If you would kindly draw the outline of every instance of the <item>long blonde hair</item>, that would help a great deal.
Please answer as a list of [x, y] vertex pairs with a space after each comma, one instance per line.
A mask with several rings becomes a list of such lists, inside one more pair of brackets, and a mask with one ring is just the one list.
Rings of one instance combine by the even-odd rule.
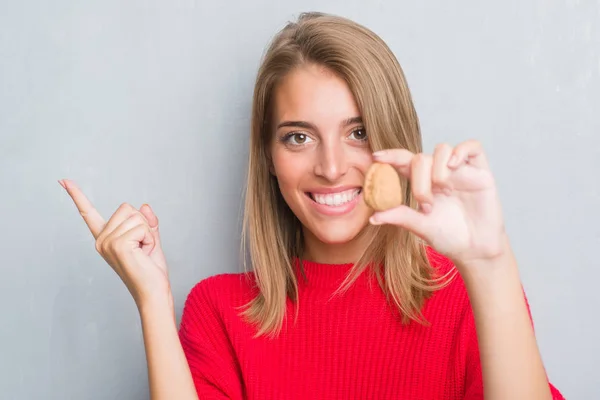
[[[320, 13], [302, 13], [296, 22], [290, 22], [276, 35], [265, 54], [257, 75], [253, 99], [249, 161], [246, 190], [242, 242], [242, 252], [244, 256], [249, 253], [259, 294], [246, 306], [242, 314], [250, 322], [258, 326], [256, 337], [267, 334], [272, 337], [278, 335], [282, 328], [288, 298], [298, 304], [298, 284], [294, 270], [294, 260], [304, 254], [301, 224], [285, 202], [279, 190], [276, 178], [270, 172], [269, 146], [273, 136], [271, 113], [274, 89], [280, 80], [293, 69], [309, 63], [322, 65], [346, 81], [355, 98], [368, 134], [372, 151], [389, 148], [405, 148], [413, 152], [421, 152], [422, 146], [419, 122], [401, 66], [389, 48], [374, 32], [346, 18]], [[435, 271], [428, 261], [425, 244], [417, 237], [406, 230], [391, 226], [367, 226], [368, 234], [372, 239], [364, 254], [355, 264], [341, 290], [345, 290], [367, 268], [371, 268], [388, 299], [399, 312], [402, 322], [422, 321], [420, 310], [425, 300], [437, 289]], [[416, 208], [417, 204], [412, 195], [408, 181], [403, 179], [405, 205]]]

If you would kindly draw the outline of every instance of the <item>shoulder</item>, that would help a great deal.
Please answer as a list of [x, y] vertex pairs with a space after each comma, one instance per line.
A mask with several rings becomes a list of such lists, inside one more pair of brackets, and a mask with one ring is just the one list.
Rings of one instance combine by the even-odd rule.
[[184, 308], [209, 307], [219, 307], [224, 304], [234, 305], [238, 303], [247, 302], [257, 294], [257, 289], [255, 277], [253, 272], [246, 273], [227, 273], [210, 276], [203, 279], [194, 285], [187, 296]]
[[241, 308], [249, 303], [258, 293], [253, 273], [229, 273], [210, 276], [200, 281], [193, 286], [186, 298], [183, 308], [179, 330], [181, 338], [185, 342], [194, 341], [201, 337], [209, 338], [216, 343], [228, 335], [226, 326], [244, 326], [239, 314]]
[[230, 291], [241, 291], [252, 289], [256, 284], [255, 278], [253, 272], [248, 272], [246, 273], [226, 273], [210, 276], [203, 279], [194, 285], [190, 293], [190, 295], [197, 292], [210, 291], [219, 291], [223, 290]]

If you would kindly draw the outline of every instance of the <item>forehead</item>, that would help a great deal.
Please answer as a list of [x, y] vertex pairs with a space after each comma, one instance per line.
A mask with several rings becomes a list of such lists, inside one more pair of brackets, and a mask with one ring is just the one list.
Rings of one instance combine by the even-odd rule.
[[327, 68], [313, 64], [309, 64], [295, 69], [286, 75], [275, 89], [273, 117], [277, 121], [290, 120], [304, 120], [316, 123], [336, 122], [360, 115], [354, 96], [345, 81]]

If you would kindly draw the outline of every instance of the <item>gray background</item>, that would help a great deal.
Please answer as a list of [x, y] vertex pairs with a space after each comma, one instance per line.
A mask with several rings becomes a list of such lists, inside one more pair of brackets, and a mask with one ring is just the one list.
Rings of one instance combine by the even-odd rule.
[[600, 341], [598, 273], [600, 168], [600, 1], [429, 1], [241, 1], [2, 1], [0, 5], [0, 246], [2, 277], [0, 281], [0, 395], [2, 399], [143, 399], [149, 397], [139, 316], [125, 287], [94, 250], [93, 239], [57, 179], [67, 177], [75, 179], [107, 218], [121, 202], [150, 203], [161, 219], [165, 250], [170, 264], [178, 318], [187, 293], [196, 282], [212, 274], [238, 271], [242, 186], [246, 165], [250, 103], [255, 72], [266, 44], [276, 31], [301, 11], [321, 10], [349, 17], [373, 29], [387, 41], [403, 65], [421, 118], [427, 152], [443, 140], [454, 144], [474, 136], [485, 145], [500, 186], [510, 236], [517, 253], [545, 364], [551, 380], [571, 399], [600, 399]]

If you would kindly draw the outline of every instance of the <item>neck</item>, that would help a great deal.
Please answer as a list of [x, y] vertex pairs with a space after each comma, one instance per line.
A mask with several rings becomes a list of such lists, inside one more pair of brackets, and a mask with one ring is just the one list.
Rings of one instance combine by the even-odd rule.
[[325, 243], [319, 239], [307, 229], [303, 228], [304, 238], [304, 250], [303, 259], [324, 264], [338, 264], [355, 263], [363, 254], [369, 244], [372, 233], [368, 226], [357, 235], [349, 241], [341, 243]]

